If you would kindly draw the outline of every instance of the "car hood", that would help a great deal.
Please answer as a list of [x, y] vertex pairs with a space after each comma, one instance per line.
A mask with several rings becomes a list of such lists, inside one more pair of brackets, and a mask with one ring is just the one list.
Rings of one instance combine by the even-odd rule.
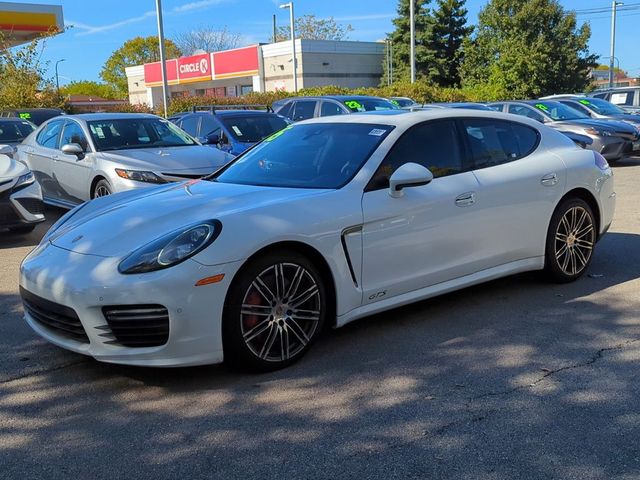
[[562, 129], [562, 126], [578, 126], [584, 128], [596, 128], [602, 130], [608, 130], [612, 132], [620, 132], [634, 134], [636, 129], [630, 125], [620, 121], [589, 119], [576, 119], [578, 120], [558, 121], [551, 123], [555, 128]]
[[635, 124], [640, 124], [640, 115], [628, 114], [618, 114], [616, 115], [612, 115], [610, 118], [621, 121], [634, 123]]
[[5, 155], [0, 155], [0, 181], [5, 181], [9, 179], [13, 179], [28, 172], [28, 168], [24, 164], [20, 163]]
[[221, 220], [224, 228], [224, 217], [254, 209], [270, 207], [280, 204], [322, 194], [328, 190], [279, 188], [217, 183], [203, 180], [192, 181], [128, 192], [100, 198], [84, 204], [71, 212], [68, 220], [46, 238], [55, 246], [79, 253], [109, 257], [121, 257], [166, 234], [198, 222], [214, 219]]
[[119, 164], [124, 168], [152, 171], [156, 172], [185, 173], [193, 172], [198, 173], [211, 173], [235, 157], [219, 150], [199, 145], [195, 146], [135, 149], [99, 152], [100, 158]]

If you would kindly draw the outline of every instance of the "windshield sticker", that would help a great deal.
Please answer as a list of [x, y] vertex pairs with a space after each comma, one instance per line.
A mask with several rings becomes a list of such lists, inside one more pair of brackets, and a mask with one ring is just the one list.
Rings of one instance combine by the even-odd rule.
[[368, 135], [377, 136], [382, 136], [385, 132], [385, 130], [383, 129], [372, 129], [369, 133]]
[[579, 100], [579, 103], [586, 105], [590, 105], [590, 102], [587, 100], [581, 99], [583, 100]]
[[400, 107], [400, 103], [398, 101], [394, 99], [390, 99], [390, 102], [396, 106]]
[[265, 142], [270, 142], [282, 135], [286, 131], [292, 128], [292, 125], [290, 125], [264, 139]]
[[357, 101], [353, 100], [348, 100], [343, 103], [347, 106], [347, 107], [353, 110], [362, 111], [364, 111], [364, 107]]
[[29, 119], [31, 118], [31, 114], [27, 112], [22, 112], [24, 113], [19, 113], [19, 118], [24, 119]]
[[240, 130], [237, 126], [233, 125], [232, 128], [236, 134], [238, 136], [242, 136], [242, 132]]
[[536, 105], [535, 103], [535, 107], [543, 111], [548, 112], [549, 110], [549, 109], [546, 105], [541, 103], [537, 103]]

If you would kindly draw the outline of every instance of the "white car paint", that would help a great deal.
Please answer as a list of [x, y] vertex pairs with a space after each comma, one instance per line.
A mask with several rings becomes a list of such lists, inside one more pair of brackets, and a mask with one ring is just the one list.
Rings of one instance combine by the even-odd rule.
[[[20, 287], [45, 299], [73, 308], [79, 315], [89, 340], [88, 344], [69, 339], [43, 326], [26, 313], [26, 320], [37, 333], [57, 345], [107, 362], [155, 366], [196, 365], [223, 361], [221, 321], [225, 297], [233, 279], [247, 259], [264, 248], [280, 242], [298, 242], [318, 252], [326, 262], [335, 285], [337, 327], [361, 317], [491, 279], [544, 267], [545, 239], [551, 215], [564, 195], [577, 187], [587, 190], [598, 204], [599, 233], [603, 235], [612, 221], [615, 205], [612, 172], [595, 166], [593, 152], [581, 150], [563, 135], [535, 121], [494, 112], [437, 109], [396, 115], [354, 115], [316, 119], [298, 123], [359, 123], [395, 126], [349, 183], [339, 189], [294, 189], [195, 181], [96, 199], [69, 213], [21, 264]], [[525, 158], [505, 164], [434, 179], [429, 185], [405, 189], [399, 198], [392, 198], [388, 189], [365, 192], [365, 187], [390, 149], [406, 130], [423, 121], [462, 117], [510, 120], [536, 129], [542, 138], [536, 150]], [[209, 247], [184, 262], [167, 269], [148, 273], [123, 275], [118, 272], [118, 264], [131, 251], [168, 232], [212, 218], [222, 222], [222, 233]], [[161, 347], [131, 348], [104, 342], [103, 305], [164, 304], [170, 313], [170, 340]], [[198, 279], [224, 273], [223, 281], [208, 286], [194, 286]]]
[[14, 221], [3, 222], [0, 216], [0, 228], [7, 227], [15, 228], [26, 227], [44, 221], [44, 215], [41, 208], [34, 212], [26, 208], [21, 202], [21, 200], [29, 202], [42, 202], [42, 193], [39, 184], [33, 180], [19, 184], [20, 178], [30, 173], [29, 169], [21, 163], [14, 160], [6, 155], [0, 154], [0, 208], [12, 208], [16, 215]]

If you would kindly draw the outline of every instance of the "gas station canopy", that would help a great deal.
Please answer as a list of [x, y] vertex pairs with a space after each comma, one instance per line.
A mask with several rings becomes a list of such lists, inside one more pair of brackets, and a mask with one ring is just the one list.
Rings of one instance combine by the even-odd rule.
[[64, 30], [63, 10], [61, 6], [55, 5], [48, 5], [8, 2], [0, 2], [0, 32], [4, 37], [10, 46], [16, 46], [30, 41], [44, 34], [51, 33], [58, 33]]

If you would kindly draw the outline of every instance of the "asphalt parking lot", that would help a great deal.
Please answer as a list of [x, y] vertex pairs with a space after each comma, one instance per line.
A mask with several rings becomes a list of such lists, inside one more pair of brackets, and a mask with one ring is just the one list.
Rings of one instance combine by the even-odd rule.
[[[536, 274], [526, 274], [493, 282], [371, 317], [326, 334], [302, 362], [279, 372], [260, 375], [237, 374], [219, 366], [163, 370], [112, 366], [61, 350], [39, 339], [23, 321], [17, 285], [19, 263], [47, 229], [45, 224], [26, 238], [0, 234], [0, 478], [149, 478], [333, 478], [568, 479], [640, 479], [640, 158], [629, 158], [615, 166], [618, 207], [612, 228], [598, 245], [588, 276], [570, 285], [548, 285]], [[48, 210], [51, 222], [61, 213]]]

